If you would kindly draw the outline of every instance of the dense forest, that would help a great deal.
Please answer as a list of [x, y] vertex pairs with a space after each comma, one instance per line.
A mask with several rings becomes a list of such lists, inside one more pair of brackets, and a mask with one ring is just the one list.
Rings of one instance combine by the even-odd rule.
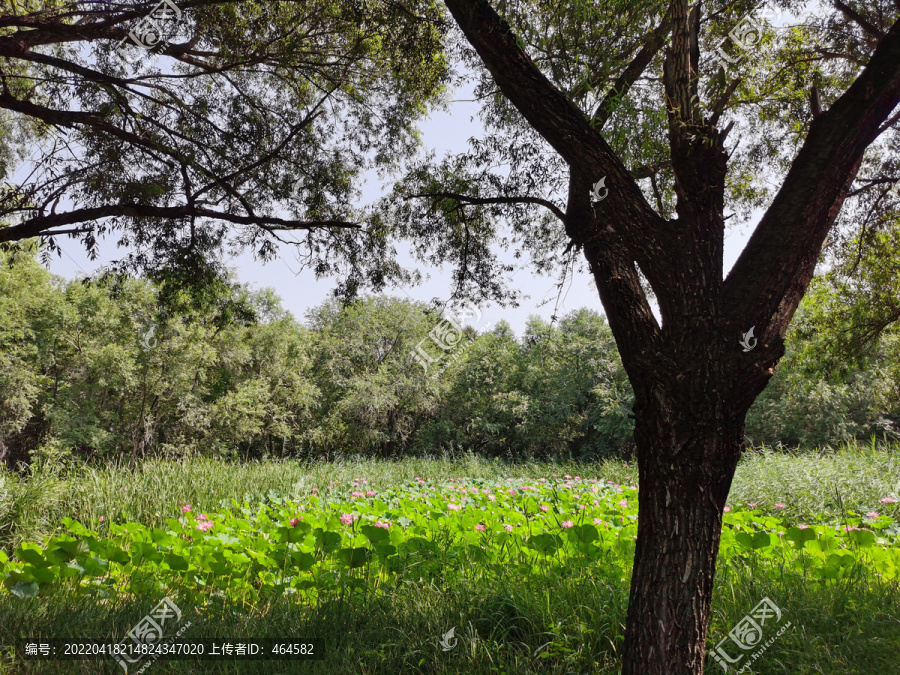
[[[198, 455], [238, 458], [432, 455], [469, 449], [491, 456], [589, 458], [631, 454], [633, 395], [605, 318], [590, 308], [570, 312], [553, 325], [533, 316], [520, 339], [503, 320], [480, 332], [471, 327], [444, 361], [426, 372], [416, 359], [417, 347], [442, 320], [440, 309], [403, 299], [374, 295], [346, 305], [332, 300], [309, 311], [302, 324], [282, 308], [279, 298], [270, 290], [252, 291], [234, 282], [212, 285], [204, 296], [189, 295], [139, 279], [108, 276], [68, 281], [52, 275], [38, 263], [31, 248], [4, 252], [0, 269], [0, 453], [8, 466], [51, 459], [136, 461], [144, 457]], [[876, 436], [896, 437], [900, 408], [897, 334], [889, 329], [853, 360], [834, 344], [841, 331], [822, 329], [817, 322], [839, 298], [829, 279], [819, 276], [793, 322], [786, 355], [773, 380], [751, 409], [746, 432], [748, 443], [811, 447]]]

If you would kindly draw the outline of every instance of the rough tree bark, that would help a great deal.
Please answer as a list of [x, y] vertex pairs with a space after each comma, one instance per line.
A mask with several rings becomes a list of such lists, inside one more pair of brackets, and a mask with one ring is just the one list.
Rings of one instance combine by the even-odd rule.
[[[615, 84], [591, 121], [543, 75], [487, 0], [444, 0], [450, 12], [505, 96], [571, 167], [567, 210], [560, 218], [573, 245], [583, 249], [635, 394], [635, 438], [640, 479], [638, 532], [623, 658], [623, 675], [701, 675], [723, 510], [741, 452], [745, 415], [770, 378], [784, 350], [783, 335], [811, 279], [823, 245], [869, 145], [883, 132], [892, 110], [900, 103], [900, 21], [878, 39], [875, 53], [854, 83], [827, 111], [818, 114], [782, 186], [728, 277], [723, 278], [725, 153], [723, 146], [728, 130], [717, 129], [718, 111], [705, 119], [698, 104], [700, 9], [690, 10], [687, 0], [673, 0], [665, 18]], [[676, 220], [665, 220], [648, 205], [632, 176], [598, 131], [610, 113], [612, 96], [624, 94], [663, 46], [666, 54], [663, 72], [671, 158], [676, 184]], [[657, 323], [641, 286], [638, 268], [656, 293], [663, 324]], [[592, 207], [589, 186], [605, 175], [608, 197]], [[759, 341], [755, 349], [744, 353], [738, 341], [752, 326]]]

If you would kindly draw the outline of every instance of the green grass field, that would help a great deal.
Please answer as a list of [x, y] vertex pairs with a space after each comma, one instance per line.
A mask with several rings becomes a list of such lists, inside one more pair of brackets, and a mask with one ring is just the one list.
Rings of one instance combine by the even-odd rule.
[[[0, 643], [15, 637], [103, 637], [119, 642], [163, 597], [169, 596], [183, 612], [184, 638], [321, 638], [322, 661], [155, 661], [145, 673], [617, 673], [636, 520], [636, 466], [626, 463], [503, 463], [470, 456], [456, 459], [231, 465], [206, 460], [145, 462], [136, 472], [118, 468], [72, 470], [66, 473], [38, 470], [24, 480], [4, 473], [0, 491], [0, 527], [7, 579], [0, 591]], [[899, 448], [848, 447], [823, 454], [748, 453], [739, 467], [726, 516], [709, 637], [711, 649], [764, 597], [773, 600], [790, 626], [745, 673], [897, 673], [900, 660], [900, 544], [898, 540], [900, 461]], [[122, 673], [112, 659], [57, 662], [17, 659], [8, 650], [0, 659], [0, 673]], [[454, 648], [443, 651], [438, 641], [454, 627]], [[707, 672], [722, 672], [712, 661]]]

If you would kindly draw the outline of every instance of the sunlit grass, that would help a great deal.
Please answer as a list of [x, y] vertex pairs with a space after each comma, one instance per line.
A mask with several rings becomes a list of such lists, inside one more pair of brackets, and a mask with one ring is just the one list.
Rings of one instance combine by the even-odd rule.
[[[616, 568], [596, 564], [578, 569], [550, 568], [526, 577], [498, 568], [481, 575], [464, 568], [435, 578], [420, 578], [412, 568], [378, 594], [348, 595], [308, 605], [283, 597], [236, 603], [212, 594], [205, 601], [181, 606], [193, 626], [184, 637], [327, 637], [328, 662], [246, 661], [233, 665], [221, 662], [156, 661], [151, 673], [492, 673], [617, 673], [630, 581]], [[159, 526], [184, 504], [213, 511], [222, 499], [255, 502], [274, 492], [294, 499], [363, 477], [380, 489], [403, 484], [418, 476], [433, 484], [455, 478], [492, 480], [577, 475], [631, 485], [637, 481], [636, 466], [621, 461], [595, 464], [494, 461], [473, 457], [383, 461], [349, 460], [325, 463], [271, 462], [237, 465], [199, 459], [175, 462], [150, 461], [134, 472], [119, 468], [82, 469], [59, 475], [43, 472], [23, 480], [6, 476], [0, 491], [0, 523], [9, 553], [11, 539], [40, 540], [68, 516], [86, 523], [132, 521]], [[900, 589], [862, 568], [839, 582], [823, 585], [812, 577], [750, 556], [719, 567], [708, 643], [717, 644], [763, 596], [773, 599], [793, 626], [754, 664], [753, 673], [893, 674], [900, 659]], [[760, 510], [792, 522], [835, 520], [874, 509], [897, 520], [900, 503], [880, 504], [880, 498], [896, 493], [900, 477], [900, 454], [896, 448], [850, 447], [818, 455], [763, 452], [749, 453], [741, 463], [731, 492], [731, 504], [758, 503]], [[23, 600], [0, 591], [1, 631], [25, 626], [44, 636], [123, 636], [156, 603], [159, 597], [87, 597], [63, 586], [58, 594]], [[113, 661], [72, 661], [29, 667], [28, 673], [121, 673]], [[459, 644], [447, 653], [437, 646], [442, 634], [455, 626]], [[8, 659], [0, 663], [0, 673], [11, 672]], [[707, 672], [721, 672], [712, 662]]]

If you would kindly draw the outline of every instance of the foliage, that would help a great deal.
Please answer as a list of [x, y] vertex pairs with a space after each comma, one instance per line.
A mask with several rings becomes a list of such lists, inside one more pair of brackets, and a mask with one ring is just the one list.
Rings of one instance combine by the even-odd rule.
[[[0, 177], [11, 181], [0, 190], [0, 240], [9, 242], [46, 233], [45, 251], [54, 250], [54, 234], [71, 233], [93, 255], [101, 238], [112, 234], [131, 251], [114, 266], [199, 288], [222, 272], [221, 255], [227, 245], [247, 249], [263, 259], [273, 258], [286, 230], [300, 235], [291, 242], [306, 250], [306, 260], [317, 275], [339, 275], [341, 292], [349, 296], [368, 284], [380, 289], [387, 279], [405, 278], [378, 222], [370, 221], [356, 204], [360, 177], [368, 169], [390, 170], [419, 146], [414, 124], [442, 95], [451, 76], [440, 30], [445, 26], [441, 6], [431, 0], [394, 2], [266, 1], [207, 0], [181, 4], [182, 20], [166, 24], [161, 45], [151, 53], [132, 46], [128, 34], [158, 3], [101, 3], [86, 1], [5, 3], [0, 11], [0, 41], [5, 45], [0, 129]], [[118, 52], [123, 39], [126, 59]]]
[[[201, 513], [186, 505], [159, 529], [132, 522], [81, 523], [68, 517], [62, 521], [69, 533], [53, 536], [41, 545], [22, 543], [5, 563], [3, 586], [22, 598], [49, 591], [71, 578], [87, 592], [164, 593], [173, 588], [193, 596], [209, 594], [215, 587], [231, 600], [255, 603], [268, 594], [297, 594], [299, 602], [317, 603], [349, 588], [367, 595], [398, 584], [395, 574], [413, 559], [419, 562], [417, 574], [433, 581], [468, 569], [475, 577], [503, 568], [528, 576], [566, 567], [572, 575], [597, 562], [626, 576], [634, 550], [637, 488], [568, 476], [559, 479], [531, 481], [452, 481], [434, 486], [421, 479], [404, 486], [379, 488], [364, 479], [287, 499], [273, 492], [267, 503], [256, 507], [235, 501]], [[725, 517], [720, 554], [726, 565], [730, 559], [761, 555], [783, 571], [788, 570], [825, 583], [843, 578], [861, 564], [889, 581], [900, 576], [900, 529], [889, 516], [848, 513], [817, 525], [795, 524], [738, 504]]]
[[[533, 317], [520, 341], [503, 322], [483, 333], [466, 326], [461, 342], [427, 374], [414, 359], [415, 349], [442, 318], [426, 304], [376, 296], [343, 305], [331, 300], [309, 313], [305, 327], [294, 321], [271, 291], [250, 292], [231, 282], [210, 285], [204, 295], [190, 295], [171, 286], [112, 276], [64, 282], [46, 273], [34, 260], [33, 249], [6, 252], [0, 271], [0, 452], [8, 463], [74, 458], [135, 461], [146, 456], [198, 454], [226, 457], [371, 455], [384, 457], [462, 449], [494, 456], [611, 456], [630, 450], [633, 396], [606, 320], [590, 309], [571, 312], [553, 325]], [[746, 434], [752, 444], [813, 447], [896, 433], [900, 412], [895, 334], [890, 329], [876, 339], [866, 358], [835, 372], [826, 343], [838, 330], [819, 329], [821, 307], [836, 301], [824, 278], [800, 307], [788, 338], [788, 351], [775, 376], [749, 413]]]

